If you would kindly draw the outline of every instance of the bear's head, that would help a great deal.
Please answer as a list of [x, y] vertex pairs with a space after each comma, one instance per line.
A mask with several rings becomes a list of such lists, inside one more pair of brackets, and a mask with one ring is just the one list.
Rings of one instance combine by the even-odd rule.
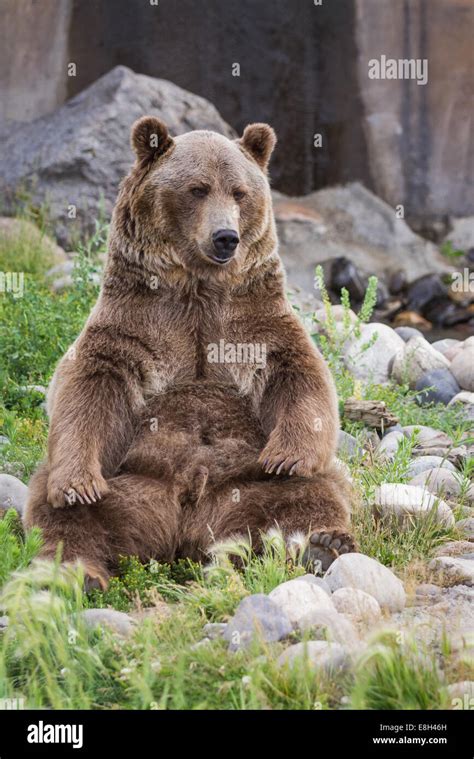
[[209, 276], [227, 271], [237, 272], [252, 265], [257, 256], [274, 249], [275, 237], [270, 191], [267, 175], [267, 166], [276, 141], [274, 130], [266, 124], [253, 124], [246, 127], [241, 138], [232, 140], [211, 131], [194, 131], [172, 138], [164, 124], [155, 117], [147, 116], [138, 120], [132, 128], [131, 141], [137, 161], [131, 175], [128, 211], [134, 236], [139, 241], [147, 240], [147, 256], [155, 255], [163, 266], [179, 266], [191, 273]]

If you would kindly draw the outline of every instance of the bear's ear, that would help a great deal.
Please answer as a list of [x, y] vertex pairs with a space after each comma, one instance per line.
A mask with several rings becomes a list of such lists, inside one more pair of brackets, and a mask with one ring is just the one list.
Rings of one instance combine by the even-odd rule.
[[170, 149], [173, 144], [173, 140], [170, 136], [166, 125], [157, 118], [152, 116], [144, 116], [135, 122], [132, 128], [131, 135], [131, 145], [140, 163], [145, 164], [154, 160], [162, 155]]
[[247, 125], [242, 136], [238, 141], [242, 146], [256, 161], [262, 169], [266, 169], [271, 155], [276, 144], [277, 140], [274, 130], [268, 124], [260, 123]]

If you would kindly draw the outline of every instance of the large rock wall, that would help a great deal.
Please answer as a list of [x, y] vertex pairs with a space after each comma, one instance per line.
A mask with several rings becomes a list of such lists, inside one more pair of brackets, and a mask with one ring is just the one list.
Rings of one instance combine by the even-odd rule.
[[68, 84], [66, 75], [70, 25], [73, 6], [73, 0], [1, 0], [0, 86], [0, 125], [6, 121], [29, 121], [53, 110], [68, 97]]
[[[168, 80], [213, 102], [227, 122], [240, 131], [248, 121], [268, 120], [278, 131], [279, 142], [272, 170], [274, 185], [283, 192], [300, 195], [330, 185], [358, 179], [392, 205], [404, 203], [407, 218], [473, 214], [473, 155], [472, 122], [473, 82], [472, 30], [474, 23], [473, 0], [323, 0], [320, 7], [310, 0], [240, 0], [234, 3], [217, 0], [158, 0], [157, 6], [146, 0], [3, 0], [5, 44], [0, 49], [2, 105], [0, 120], [29, 120], [50, 112], [118, 64], [128, 66], [136, 72]], [[413, 81], [372, 80], [367, 77], [368, 60], [382, 56], [429, 58], [429, 83], [421, 87]], [[322, 148], [313, 147], [313, 134], [322, 133]], [[76, 63], [76, 77], [67, 76], [67, 63]], [[232, 64], [240, 63], [240, 76], [232, 76]]]
[[[369, 185], [361, 108], [357, 92], [352, 1], [346, 0], [315, 6], [312, 0], [240, 0], [236, 2], [206, 0], [205, 6], [192, 0], [159, 0], [158, 6], [150, 6], [148, 0], [116, 0], [112, 3], [82, 0], [75, 3], [70, 35], [70, 56], [77, 64], [78, 76], [69, 80], [69, 94], [75, 94], [113, 66], [123, 64], [138, 72], [169, 80], [212, 101], [226, 121], [240, 132], [251, 121], [269, 121], [276, 129], [279, 139], [272, 170], [274, 184], [289, 194], [308, 192], [313, 188], [357, 178]], [[317, 131], [323, 134], [323, 148], [315, 149], [313, 137]], [[91, 40], [85, 29], [94, 30], [95, 44], [91, 53]], [[240, 64], [240, 76], [233, 76], [232, 65]]]
[[[471, 0], [407, 0], [396, 2], [385, 0], [356, 0], [356, 40], [358, 52], [358, 81], [364, 109], [364, 127], [369, 160], [370, 173], [376, 193], [393, 205], [404, 203], [412, 219], [449, 213], [462, 216], [472, 214], [474, 207], [474, 142], [473, 117], [474, 95], [474, 56], [473, 52], [474, 4]], [[428, 84], [419, 86], [415, 80], [377, 80], [368, 78], [368, 62], [385, 54], [388, 59], [428, 59]]]

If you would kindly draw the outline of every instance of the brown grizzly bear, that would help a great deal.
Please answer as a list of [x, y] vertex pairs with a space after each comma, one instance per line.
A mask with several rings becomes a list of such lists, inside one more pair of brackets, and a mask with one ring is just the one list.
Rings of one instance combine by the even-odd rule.
[[310, 536], [306, 556], [328, 563], [339, 553], [353, 550], [345, 481], [334, 462], [338, 424], [337, 398], [329, 370], [286, 299], [284, 272], [278, 254], [267, 167], [276, 139], [273, 130], [266, 124], [250, 124], [235, 142], [210, 131], [194, 131], [173, 139], [158, 118], [144, 117], [134, 125], [131, 138], [137, 161], [121, 187], [112, 220], [108, 258], [100, 296], [80, 336], [57, 367], [47, 402], [51, 421], [47, 460], [32, 478], [26, 523], [42, 527], [45, 543], [43, 556], [53, 556], [61, 541], [64, 561], [82, 560], [89, 582], [105, 586], [121, 554], [169, 561], [180, 556], [203, 558], [212, 543], [239, 533], [249, 534], [257, 551], [261, 532], [277, 525], [288, 538], [294, 533]]

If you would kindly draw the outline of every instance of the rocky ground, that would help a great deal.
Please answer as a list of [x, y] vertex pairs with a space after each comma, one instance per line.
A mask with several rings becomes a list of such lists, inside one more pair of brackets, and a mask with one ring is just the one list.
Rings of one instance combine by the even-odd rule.
[[[341, 425], [338, 458], [353, 486], [352, 505], [354, 532], [361, 552], [338, 555], [337, 544], [333, 548], [334, 561], [325, 572], [318, 563], [308, 566], [295, 545], [289, 555], [278, 532], [266, 536], [264, 556], [256, 557], [245, 542], [220, 547], [205, 568], [184, 561], [170, 567], [153, 562], [145, 568], [132, 558], [124, 559], [123, 571], [106, 593], [82, 594], [80, 572], [55, 567], [36, 560], [42, 538], [34, 531], [25, 537], [21, 524], [29, 476], [43, 455], [47, 429], [44, 407], [45, 389], [57, 360], [77, 334], [96, 296], [106, 236], [102, 228], [71, 259], [53, 244], [23, 231], [13, 239], [10, 235], [0, 254], [14, 257], [27, 275], [23, 293], [7, 292], [0, 302], [0, 339], [5, 347], [0, 414], [0, 589], [0, 698], [23, 697], [30, 706], [92, 708], [473, 708], [474, 702], [474, 337], [428, 342], [416, 327], [393, 327], [371, 320], [377, 300], [377, 281], [368, 279], [360, 308], [352, 310], [346, 292], [335, 306], [324, 284], [323, 270], [317, 271], [318, 297], [309, 310], [301, 293], [291, 297], [332, 369], [340, 397]], [[228, 559], [230, 552], [242, 557], [238, 571]]]

